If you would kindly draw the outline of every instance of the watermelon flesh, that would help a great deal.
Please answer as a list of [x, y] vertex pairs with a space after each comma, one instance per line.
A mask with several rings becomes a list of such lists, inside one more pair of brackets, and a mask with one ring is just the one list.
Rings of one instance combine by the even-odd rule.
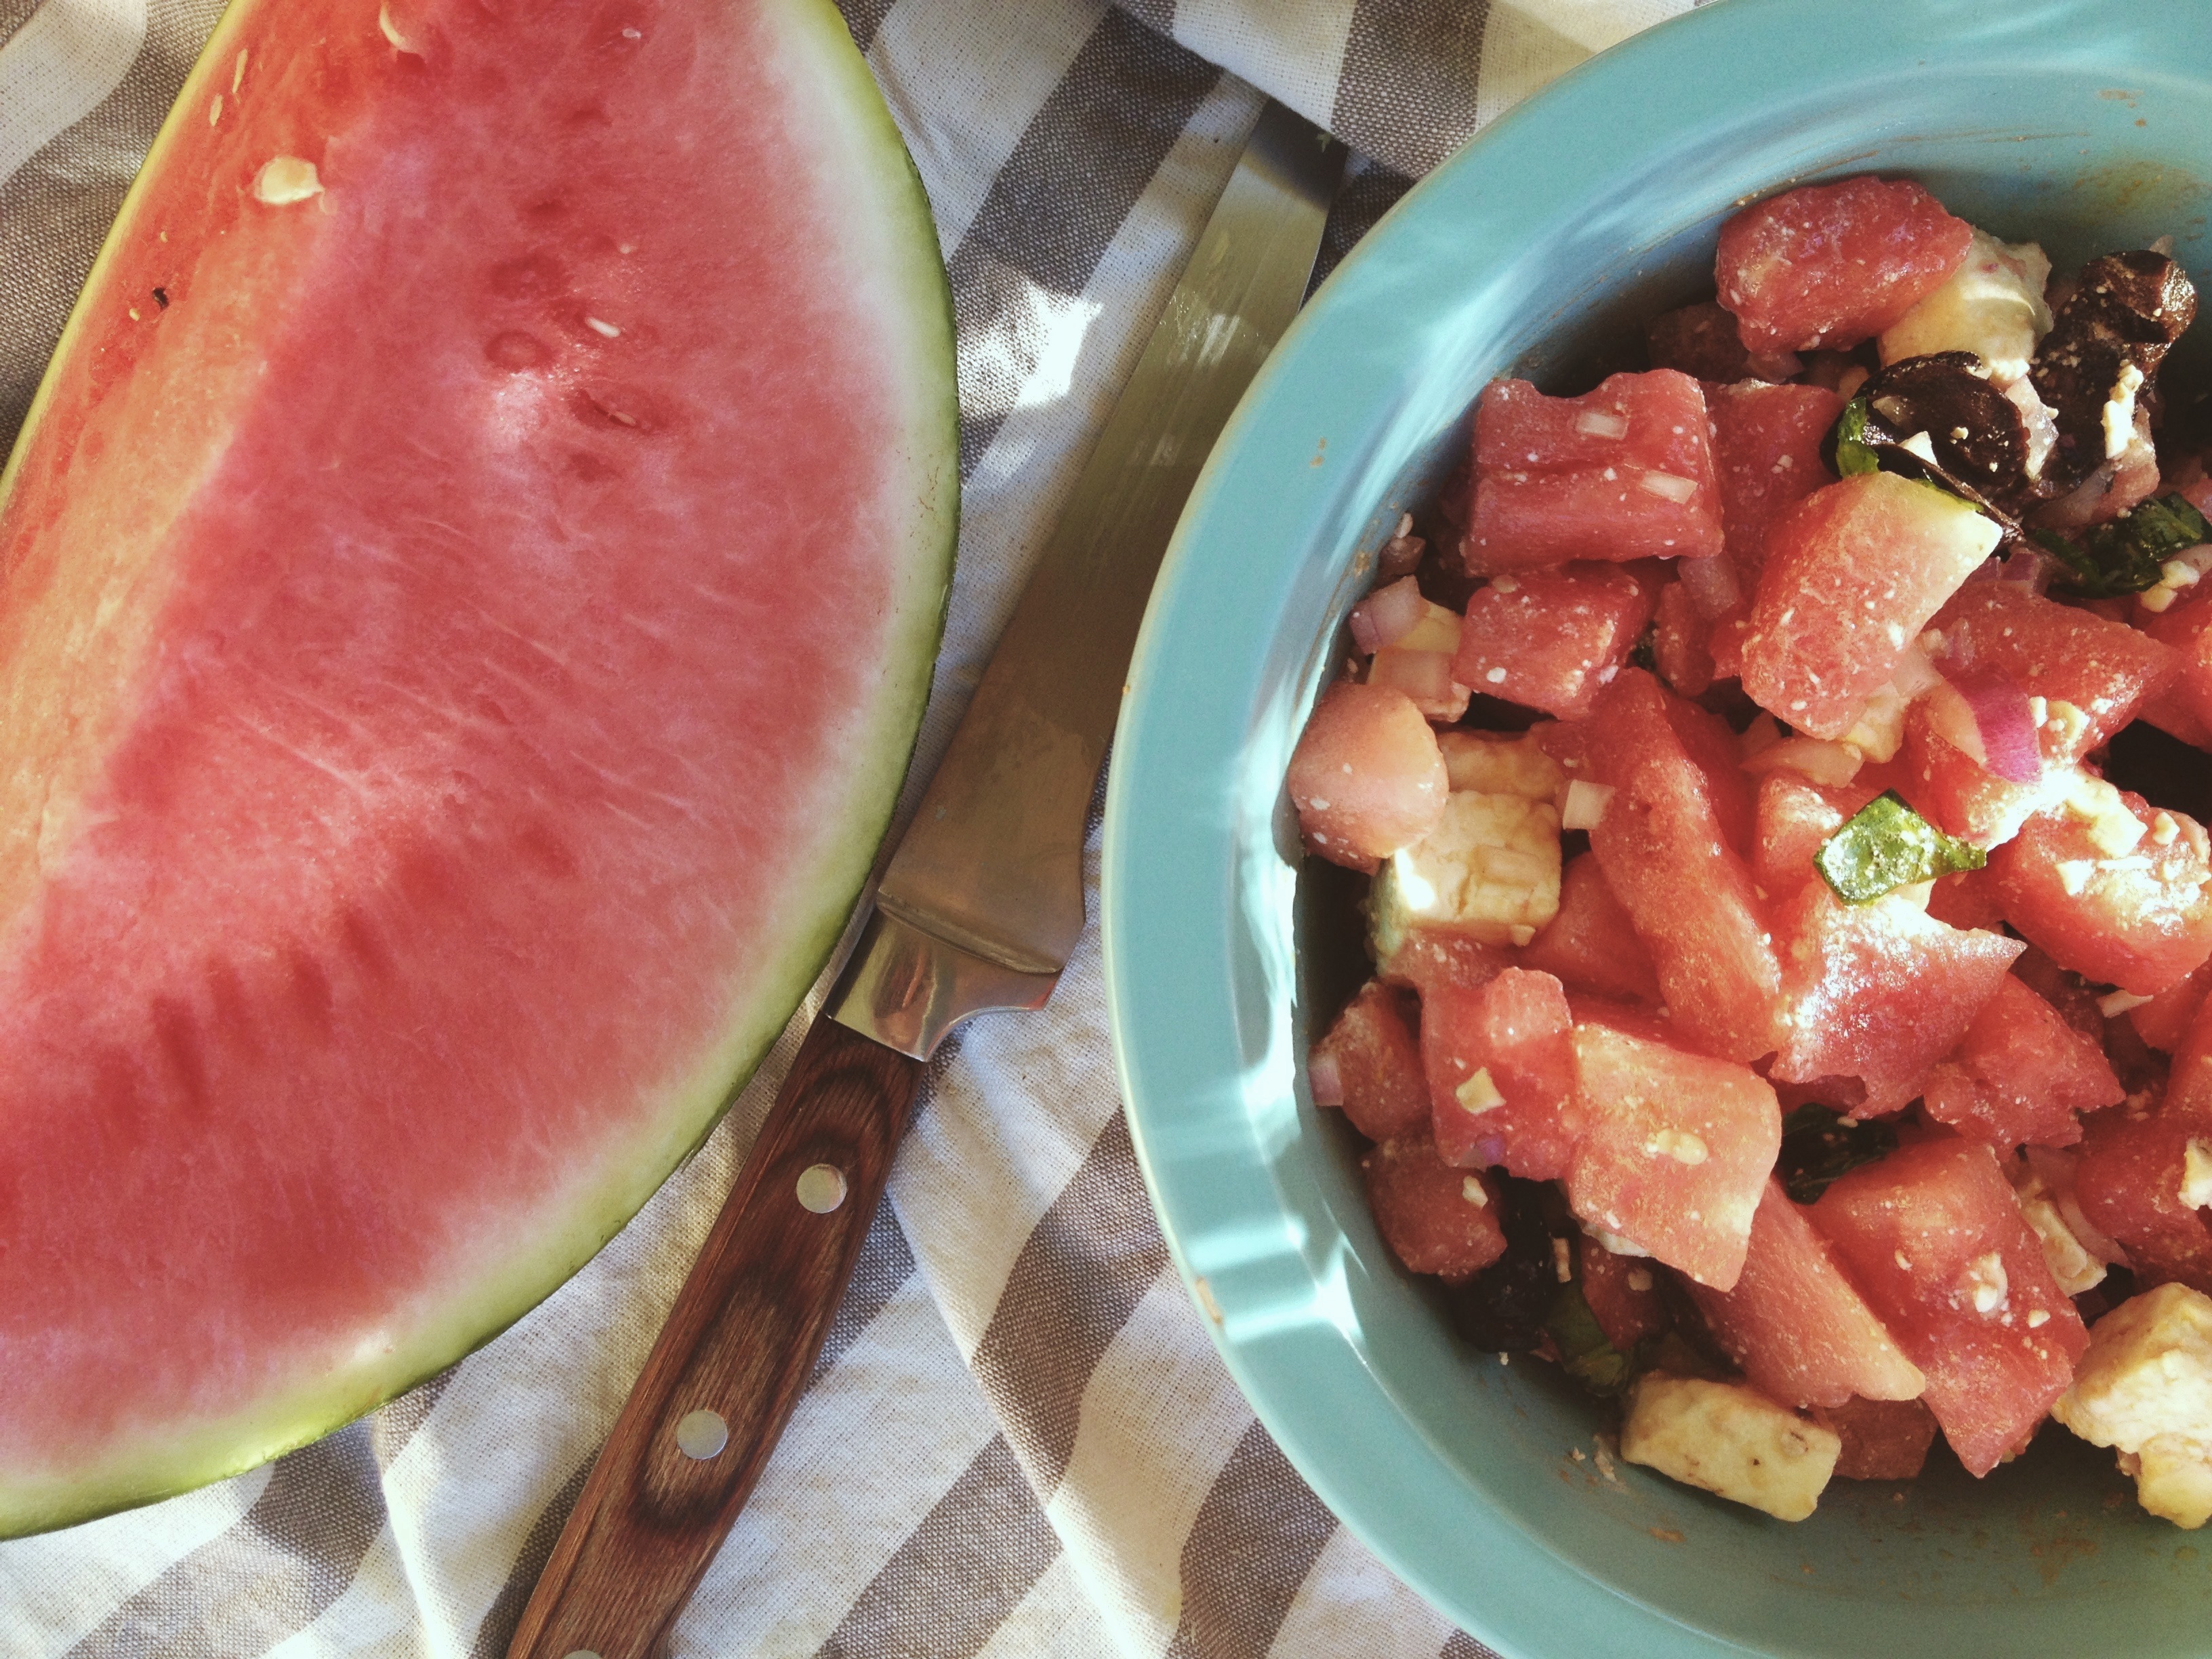
[[1686, 1286], [1716, 1340], [1758, 1387], [1784, 1403], [1835, 1407], [1855, 1397], [1904, 1401], [1918, 1397], [1926, 1382], [1836, 1265], [1827, 1248], [1778, 1182], [1770, 1178], [1754, 1215], [1743, 1271], [1732, 1290], [1721, 1292], [1692, 1281]]
[[2075, 1306], [2060, 1291], [1990, 1150], [1947, 1135], [1901, 1147], [1881, 1163], [1843, 1175], [1807, 1212], [1898, 1345], [1927, 1376], [1926, 1401], [1968, 1472], [1980, 1476], [2024, 1445], [2068, 1382], [2088, 1337]]
[[886, 823], [916, 727], [946, 594], [956, 490], [950, 323], [933, 232], [897, 137], [835, 12], [800, 0], [579, 10], [344, 2], [305, 11], [243, 0], [225, 16], [124, 209], [0, 483], [1, 900], [0, 1174], [0, 1534], [54, 1526], [240, 1470], [326, 1431], [477, 1345], [573, 1273], [699, 1140], [819, 970]]

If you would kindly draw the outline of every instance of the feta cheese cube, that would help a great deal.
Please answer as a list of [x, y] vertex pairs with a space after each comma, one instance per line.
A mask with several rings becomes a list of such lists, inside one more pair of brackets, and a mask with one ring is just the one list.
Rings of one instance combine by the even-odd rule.
[[2093, 1444], [2118, 1448], [2121, 1468], [2136, 1480], [2139, 1502], [2148, 1511], [2192, 1530], [2212, 1518], [2212, 1297], [2172, 1282], [2126, 1302], [2097, 1322], [2071, 1386], [2051, 1407], [2055, 1418]]
[[2051, 269], [2050, 260], [2037, 244], [2007, 245], [1977, 229], [1966, 258], [1950, 279], [1921, 301], [1880, 337], [1880, 353], [1885, 365], [1906, 357], [1950, 350], [1971, 350], [1982, 359], [1993, 382], [2001, 386], [2026, 376], [2038, 338], [2051, 326], [2052, 316], [2043, 297]]
[[1370, 899], [1376, 959], [1387, 967], [1411, 927], [1423, 927], [1455, 932], [1490, 945], [1524, 945], [1558, 913], [1561, 866], [1559, 811], [1549, 799], [1475, 790], [1455, 790], [1448, 796], [1442, 818], [1428, 836], [1394, 855], [1379, 871]]
[[1638, 1380], [1631, 1391], [1620, 1441], [1623, 1458], [1789, 1522], [1811, 1516], [1840, 1455], [1840, 1438], [1833, 1430], [1802, 1418], [1747, 1384], [1651, 1372]]

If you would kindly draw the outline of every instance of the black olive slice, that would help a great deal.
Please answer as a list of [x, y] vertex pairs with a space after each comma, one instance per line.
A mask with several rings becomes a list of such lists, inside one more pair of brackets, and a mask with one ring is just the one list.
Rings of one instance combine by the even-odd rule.
[[2152, 383], [2166, 351], [2194, 320], [2196, 289], [2179, 263], [2161, 253], [2140, 250], [2102, 256], [2085, 266], [2073, 292], [2056, 313], [2053, 328], [2039, 346], [2029, 373], [2036, 392], [2052, 412], [2060, 436], [2045, 468], [2040, 493], [2059, 495], [2077, 486], [2106, 461], [2105, 409], [2130, 365], [2142, 378], [2136, 396], [2148, 405], [2155, 394]]
[[[1880, 370], [1863, 386], [1829, 441], [1832, 447], [1846, 441], [1870, 452], [1882, 467], [1932, 482], [1971, 501], [2000, 523], [2009, 538], [2018, 538], [2017, 506], [2033, 489], [2027, 473], [2027, 434], [2022, 411], [1978, 373], [1981, 360], [1971, 352], [1952, 351], [1902, 359]], [[1830, 459], [1839, 471], [1850, 470], [1844, 455], [1836, 453]]]

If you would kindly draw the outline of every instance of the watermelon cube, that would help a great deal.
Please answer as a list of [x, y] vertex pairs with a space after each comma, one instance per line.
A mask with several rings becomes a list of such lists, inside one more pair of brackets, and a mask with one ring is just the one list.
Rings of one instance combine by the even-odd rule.
[[1778, 906], [1820, 878], [1814, 861], [1822, 845], [1880, 792], [1856, 782], [1837, 786], [1818, 785], [1794, 770], [1780, 769], [1766, 772], [1760, 779], [1757, 799], [1757, 826], [1752, 872], [1758, 891], [1771, 907]]
[[1826, 1415], [1842, 1443], [1834, 1473], [1837, 1478], [1872, 1480], [1909, 1480], [1918, 1476], [1937, 1428], [1934, 1415], [1922, 1401], [1877, 1401], [1856, 1399], [1827, 1409]]
[[1418, 1014], [1413, 998], [1405, 990], [1377, 980], [1364, 986], [1314, 1049], [1310, 1070], [1317, 1103], [1340, 1105], [1353, 1125], [1370, 1140], [1387, 1140], [1421, 1130], [1429, 1121], [1429, 1093], [1416, 1027]]
[[1581, 1291], [1610, 1346], [1625, 1355], [1638, 1342], [1666, 1330], [1672, 1322], [1652, 1263], [1641, 1257], [1614, 1253], [1586, 1237], [1578, 1242]]
[[1850, 732], [1871, 696], [1892, 679], [1906, 648], [1944, 602], [1996, 548], [2001, 532], [1995, 523], [1955, 496], [1917, 481], [1878, 471], [1855, 476], [1813, 491], [1774, 523], [1766, 539], [1766, 557], [1742, 647], [1742, 682], [1746, 693], [1785, 723], [1820, 738], [1838, 738]]
[[1956, 690], [1945, 684], [1915, 700], [1905, 713], [1902, 757], [1908, 781], [1902, 793], [1918, 812], [1946, 833], [1991, 848], [2012, 838], [2028, 818], [2046, 805], [2053, 792], [2065, 787], [2065, 775], [2046, 774], [2028, 783], [1998, 777], [1978, 756], [1980, 744], [1971, 711]]
[[2103, 745], [2134, 717], [2140, 706], [2176, 681], [2185, 666], [2181, 653], [2154, 635], [2087, 611], [2041, 597], [2011, 581], [1974, 581], [1963, 586], [1937, 611], [1933, 626], [1943, 635], [1946, 672], [1998, 674], [2045, 703], [2037, 738], [2046, 766], [2069, 764]]
[[1650, 957], [1626, 910], [1613, 894], [1594, 854], [1584, 852], [1568, 863], [1562, 876], [1559, 911], [1519, 955], [1522, 966], [1553, 975], [1571, 989], [1656, 1006], [1662, 996]]
[[2123, 1248], [2141, 1288], [2176, 1281], [2212, 1295], [2212, 1231], [2203, 1205], [2212, 1197], [2212, 1127], [2190, 1111], [2171, 1109], [2171, 1101], [2145, 1111], [2127, 1104], [2095, 1114], [2087, 1121], [2074, 1169], [2074, 1200], [2089, 1224]]
[[1998, 932], [2004, 927], [2002, 904], [1986, 870], [1954, 872], [1940, 878], [1932, 885], [1927, 908], [1929, 915], [1957, 929]]
[[1820, 386], [1744, 383], [1706, 388], [1726, 549], [1741, 595], [1755, 595], [1764, 567], [1768, 534], [1777, 519], [1814, 490], [1835, 480], [1820, 456], [1822, 441], [1842, 412], [1843, 398]]
[[1511, 967], [1477, 989], [1444, 988], [1432, 994], [1423, 1006], [1421, 1045], [1437, 1152], [1447, 1164], [1470, 1167], [1504, 1164], [1512, 1174], [1531, 1179], [1553, 1180], [1564, 1173], [1581, 1124], [1572, 1101], [1575, 1078], [1571, 1012], [1561, 983], [1550, 975]]
[[1583, 771], [1613, 793], [1590, 835], [1592, 848], [1611, 888], [1649, 949], [1667, 1005], [1697, 1044], [1730, 1059], [1755, 1060], [1778, 1046], [1780, 975], [1741, 846], [1747, 844], [1752, 823], [1748, 786], [1735, 762], [1733, 742], [1713, 717], [1667, 692], [1642, 671], [1626, 669], [1607, 690], [1583, 726]]
[[1425, 1133], [1387, 1141], [1371, 1148], [1362, 1160], [1367, 1198], [1380, 1232], [1395, 1255], [1413, 1273], [1441, 1276], [1449, 1283], [1463, 1282], [1504, 1253], [1505, 1239], [1498, 1209], [1498, 1191], [1489, 1176], [1443, 1164]]
[[1931, 918], [1904, 896], [1893, 895], [1862, 905], [1844, 905], [1822, 883], [1812, 883], [1775, 913], [1775, 937], [1781, 951], [1788, 1000], [1787, 1036], [1771, 1069], [1777, 1081], [1804, 1083], [1839, 1076], [1862, 1079], [1867, 1091], [1863, 1109], [1871, 1115], [1894, 1110], [1911, 1101], [1932, 1067], [1960, 1043], [1978, 1012], [1996, 994], [2011, 964], [2024, 948], [2021, 942], [1987, 933], [1959, 931]]
[[2212, 741], [2212, 583], [2201, 582], [2160, 613], [2139, 609], [2134, 620], [2143, 634], [2174, 651], [2179, 665], [2171, 684], [2152, 700], [2154, 723], [2201, 748]]
[[1674, 370], [1656, 370], [1639, 374], [1615, 374], [1581, 398], [1547, 398], [1526, 380], [1498, 380], [1485, 387], [1475, 413], [1474, 485], [1464, 553], [1469, 573], [1480, 574], [1553, 566], [1574, 560], [1624, 561], [1644, 557], [1705, 556], [1722, 551], [1720, 511], [1703, 392], [1696, 380]]
[[2007, 974], [1994, 995], [1975, 1016], [1957, 1050], [1934, 1068], [1924, 1086], [1924, 1105], [1929, 1115], [2005, 1152], [2025, 1143], [2050, 1147], [2069, 1145], [2081, 1138], [2078, 1114], [2118, 1103], [2126, 1095], [2098, 1042], [2074, 1029], [2051, 1004], [2014, 975]]
[[1710, 688], [1716, 676], [1709, 646], [1711, 622], [1698, 611], [1686, 586], [1680, 580], [1668, 582], [1660, 589], [1655, 617], [1653, 655], [1661, 678], [1674, 690], [1686, 697], [1698, 696]]
[[1967, 258], [1973, 231], [1917, 184], [1860, 176], [1832, 185], [1801, 186], [1739, 212], [1723, 226], [1715, 264], [1719, 301], [1736, 316], [1743, 343], [1752, 351], [1848, 349], [1884, 331], [1947, 281]]
[[2128, 1012], [2128, 1018], [2145, 1045], [2163, 1054], [2178, 1054], [2212, 987], [2212, 965], [2206, 966]]
[[1435, 734], [1413, 700], [1396, 689], [1340, 681], [1322, 693], [1301, 736], [1288, 769], [1287, 786], [1306, 845], [1328, 860], [1372, 873], [1382, 860], [1425, 837], [1443, 815], [1449, 781]]
[[1780, 1111], [1772, 1089], [1747, 1066], [1691, 1053], [1601, 1024], [1578, 1024], [1573, 1031], [1577, 1073], [1576, 1103], [1584, 1121], [1565, 1179], [1570, 1207], [1586, 1225], [1626, 1242], [1705, 1285], [1724, 1290], [1734, 1286], [1742, 1271], [1754, 1213], [1780, 1146]]
[[1978, 1477], [2023, 1447], [2071, 1378], [2075, 1362], [2087, 1346], [2087, 1333], [2070, 1300], [2057, 1285], [1990, 1148], [1946, 1134], [1901, 1146], [1881, 1162], [1844, 1174], [1809, 1208], [1808, 1216], [1875, 1314], [1928, 1381], [1923, 1397], [1965, 1467]]
[[1483, 942], [1455, 929], [1417, 925], [1403, 929], [1392, 942], [1392, 948], [1377, 960], [1377, 973], [1388, 981], [1412, 988], [1425, 1003], [1441, 989], [1451, 987], [1476, 988], [1515, 963], [1510, 949]]
[[2090, 979], [2148, 997], [2182, 981], [2212, 957], [2212, 868], [2204, 829], [2183, 814], [2150, 807], [2140, 796], [2118, 791], [2099, 780], [2083, 778], [2064, 805], [2030, 817], [2014, 839], [1993, 851], [1988, 868], [2008, 923], [2056, 961]]
[[1647, 569], [1632, 571], [1612, 565], [1576, 564], [1559, 570], [1498, 574], [1469, 599], [1452, 669], [1453, 680], [1491, 696], [1572, 720], [1584, 717], [1599, 691], [1616, 675], [1653, 615], [1659, 584]]
[[1833, 1407], [1857, 1395], [1881, 1400], [1910, 1400], [1921, 1395], [1926, 1382], [1837, 1265], [1826, 1243], [1771, 1177], [1758, 1203], [1741, 1277], [1726, 1291], [1692, 1283], [1689, 1289], [1716, 1340], [1754, 1385], [1783, 1403]]

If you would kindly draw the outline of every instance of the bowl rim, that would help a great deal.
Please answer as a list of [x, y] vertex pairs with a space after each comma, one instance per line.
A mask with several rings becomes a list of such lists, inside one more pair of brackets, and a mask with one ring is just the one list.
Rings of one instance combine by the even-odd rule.
[[[1682, 1622], [1568, 1560], [1500, 1512], [1453, 1504], [1457, 1550], [1475, 1565], [1447, 1566], [1422, 1517], [1446, 1497], [1431, 1449], [1413, 1425], [1386, 1408], [1347, 1422], [1334, 1392], [1384, 1406], [1388, 1388], [1340, 1326], [1278, 1318], [1281, 1305], [1316, 1289], [1285, 1264], [1306, 1261], [1300, 1242], [1285, 1238], [1273, 1170], [1241, 1170], [1232, 1157], [1192, 1160], [1168, 1144], [1169, 1115], [1192, 1104], [1160, 1054], [1203, 1045], [1214, 1078], [1262, 1073], [1292, 1088], [1286, 1054], [1239, 1052], [1218, 977], [1235, 942], [1222, 880], [1240, 855], [1219, 786], [1231, 753], [1195, 746], [1182, 710], [1207, 693], [1249, 716], [1260, 680], [1259, 642], [1224, 649], [1192, 674], [1204, 625], [1232, 617], [1224, 548], [1266, 539], [1248, 511], [1257, 453], [1285, 454], [1285, 407], [1301, 409], [1300, 430], [1346, 434], [1335, 456], [1315, 452], [1316, 479], [1273, 477], [1279, 513], [1294, 518], [1358, 465], [1370, 422], [1357, 404], [1389, 389], [1331, 361], [1330, 340], [1381, 319], [1410, 329], [1424, 301], [1383, 276], [1415, 246], [1423, 217], [1486, 198], [1485, 226], [1551, 222], [1614, 176], [1614, 155], [1680, 140], [1752, 66], [1844, 57], [1861, 83], [1901, 73], [1986, 72], [1990, 0], [1866, 0], [1843, 9], [1799, 0], [1729, 0], [1661, 22], [1577, 67], [1483, 130], [1387, 214], [1314, 296], [1246, 394], [1198, 479], [1164, 563], [1138, 642], [1108, 781], [1101, 908], [1106, 987], [1115, 1057], [1140, 1168], [1174, 1261], [1234, 1379], [1295, 1468], [1370, 1548], [1429, 1601], [1501, 1654], [1561, 1659], [1625, 1639], [1663, 1659], [1702, 1659], [1752, 1650]], [[2031, 33], [2008, 37], [2014, 56], [2114, 82], [2212, 85], [2212, 54], [2187, 0], [2049, 0], [2028, 9]], [[1248, 1228], [1251, 1257], [1231, 1273], [1192, 1259], [1193, 1235]], [[1322, 678], [1317, 656], [1299, 684], [1303, 708]], [[1476, 242], [1475, 252], [1510, 266], [1517, 251]], [[1851, 167], [1830, 164], [1773, 179], [1767, 187]], [[1591, 110], [1609, 112], [1604, 143], [1589, 142]], [[1387, 1483], [1395, 1502], [1379, 1506], [1372, 1494]], [[2100, 28], [2118, 12], [2135, 27]]]

